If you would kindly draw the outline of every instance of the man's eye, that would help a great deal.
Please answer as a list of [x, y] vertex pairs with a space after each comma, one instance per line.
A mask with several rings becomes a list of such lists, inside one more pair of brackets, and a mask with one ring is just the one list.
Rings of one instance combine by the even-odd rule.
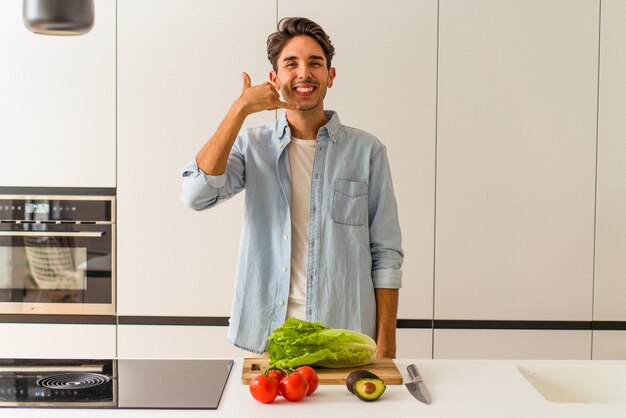
[[316, 67], [320, 67], [321, 65], [321, 63], [319, 62], [315, 62], [311, 63], [311, 66]]
[[291, 68], [295, 67], [295, 63], [291, 62], [292, 63], [287, 63], [286, 66], [287, 68]]

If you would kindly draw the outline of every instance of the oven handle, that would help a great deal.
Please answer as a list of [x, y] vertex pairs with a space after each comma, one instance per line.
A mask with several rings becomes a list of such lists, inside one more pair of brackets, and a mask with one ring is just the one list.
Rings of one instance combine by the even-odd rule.
[[104, 234], [103, 230], [98, 232], [84, 231], [68, 232], [48, 231], [0, 231], [0, 236], [9, 237], [86, 237], [90, 238], [95, 237], [102, 237]]

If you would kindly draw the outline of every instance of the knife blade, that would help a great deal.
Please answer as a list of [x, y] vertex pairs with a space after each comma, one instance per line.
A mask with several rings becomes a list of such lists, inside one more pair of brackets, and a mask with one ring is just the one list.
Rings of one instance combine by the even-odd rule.
[[418, 400], [426, 404], [431, 404], [431, 397], [429, 392], [415, 364], [411, 364], [406, 368], [412, 381], [405, 384], [409, 392]]

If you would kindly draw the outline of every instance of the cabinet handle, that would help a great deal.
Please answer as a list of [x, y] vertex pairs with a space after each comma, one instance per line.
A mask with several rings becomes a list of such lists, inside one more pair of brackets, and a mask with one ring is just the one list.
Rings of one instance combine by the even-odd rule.
[[104, 234], [104, 232], [91, 232], [87, 231], [67, 232], [43, 231], [0, 231], [0, 236], [11, 237], [90, 237], [102, 237]]

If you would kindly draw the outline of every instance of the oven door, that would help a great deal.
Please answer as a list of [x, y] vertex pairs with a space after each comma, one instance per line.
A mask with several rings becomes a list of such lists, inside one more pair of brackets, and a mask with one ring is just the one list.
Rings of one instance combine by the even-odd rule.
[[114, 285], [115, 255], [113, 251], [114, 231], [114, 224], [73, 224], [18, 223], [0, 225], [0, 313], [8, 314], [13, 313], [110, 315], [115, 314]]

